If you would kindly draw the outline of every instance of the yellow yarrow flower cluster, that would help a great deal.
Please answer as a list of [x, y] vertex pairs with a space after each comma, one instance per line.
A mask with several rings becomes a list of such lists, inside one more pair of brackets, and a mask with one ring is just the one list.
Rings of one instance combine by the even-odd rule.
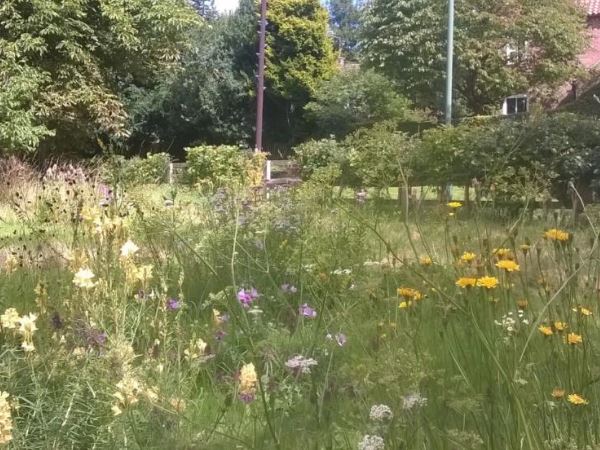
[[568, 232], [554, 228], [554, 229], [547, 230], [544, 234], [544, 238], [555, 241], [564, 242], [568, 241], [570, 239], [570, 235]]
[[9, 394], [2, 391], [0, 394], [0, 445], [8, 443], [12, 440], [12, 430], [13, 428], [11, 412], [11, 408], [10, 404], [8, 400]]

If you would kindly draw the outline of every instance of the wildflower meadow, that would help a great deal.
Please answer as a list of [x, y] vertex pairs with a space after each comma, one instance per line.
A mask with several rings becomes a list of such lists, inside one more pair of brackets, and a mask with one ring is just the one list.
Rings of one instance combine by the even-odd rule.
[[533, 217], [527, 214], [499, 217], [486, 204], [456, 202], [429, 205], [404, 216], [390, 200], [327, 194], [319, 181], [308, 181], [295, 188], [269, 190], [236, 184], [213, 187], [174, 185], [127, 185], [97, 168], [57, 166], [40, 178], [6, 185], [1, 206], [0, 295], [1, 305], [0, 444], [16, 449], [204, 449], [584, 449], [600, 449], [600, 404], [598, 223], [586, 213], [574, 224], [571, 214], [558, 209]]

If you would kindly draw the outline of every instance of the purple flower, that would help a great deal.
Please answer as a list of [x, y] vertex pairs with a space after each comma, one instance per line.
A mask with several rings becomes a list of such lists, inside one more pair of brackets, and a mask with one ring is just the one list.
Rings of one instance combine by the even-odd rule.
[[178, 299], [174, 298], [169, 298], [166, 303], [166, 308], [170, 311], [175, 311], [180, 309], [182, 305], [181, 303]]
[[254, 287], [250, 289], [241, 289], [237, 294], [237, 298], [244, 308], [248, 308], [252, 302], [254, 302], [260, 295]]
[[107, 334], [99, 329], [89, 328], [86, 333], [86, 341], [89, 346], [99, 347], [103, 347], [106, 342], [107, 338]]
[[307, 304], [305, 303], [299, 308], [299, 312], [303, 317], [312, 318], [316, 318], [317, 314], [317, 312]]
[[243, 403], [248, 404], [255, 400], [255, 395], [250, 393], [240, 393], [239, 396], [239, 398]]
[[215, 340], [220, 341], [222, 341], [225, 337], [228, 334], [223, 330], [217, 330], [215, 333]]
[[297, 292], [297, 288], [290, 284], [286, 283], [282, 285], [281, 284], [281, 289], [284, 293], [288, 293], [292, 294]]

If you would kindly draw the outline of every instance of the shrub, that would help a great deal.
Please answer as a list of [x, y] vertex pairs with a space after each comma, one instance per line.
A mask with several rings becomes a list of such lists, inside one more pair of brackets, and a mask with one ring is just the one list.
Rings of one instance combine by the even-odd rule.
[[[371, 128], [360, 129], [347, 138], [344, 142], [348, 149], [349, 165], [355, 178], [364, 186], [374, 187], [382, 189], [398, 184], [401, 179], [401, 171], [413, 147], [412, 141], [406, 134], [396, 131], [394, 124], [388, 123], [380, 123]], [[404, 175], [409, 175], [405, 170]]]
[[302, 179], [309, 179], [317, 169], [326, 167], [333, 163], [341, 164], [345, 159], [344, 148], [333, 138], [317, 140], [310, 140], [297, 146], [293, 149], [294, 153], [294, 158], [300, 167]]
[[207, 184], [214, 188], [233, 185], [256, 186], [262, 182], [262, 170], [265, 158], [264, 153], [253, 153], [235, 146], [200, 146], [187, 149], [187, 176], [189, 182]]

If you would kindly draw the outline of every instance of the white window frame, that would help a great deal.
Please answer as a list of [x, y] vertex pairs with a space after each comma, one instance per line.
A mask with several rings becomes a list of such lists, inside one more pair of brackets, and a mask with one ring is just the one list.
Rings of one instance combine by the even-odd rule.
[[[529, 98], [527, 94], [516, 94], [518, 95], [513, 95], [505, 98], [502, 107], [502, 115], [513, 115], [525, 113], [529, 112]], [[509, 101], [513, 100], [515, 101], [515, 111], [509, 113]], [[522, 100], [523, 98], [525, 101], [525, 106], [524, 110], [518, 110], [519, 104], [518, 100]]]

